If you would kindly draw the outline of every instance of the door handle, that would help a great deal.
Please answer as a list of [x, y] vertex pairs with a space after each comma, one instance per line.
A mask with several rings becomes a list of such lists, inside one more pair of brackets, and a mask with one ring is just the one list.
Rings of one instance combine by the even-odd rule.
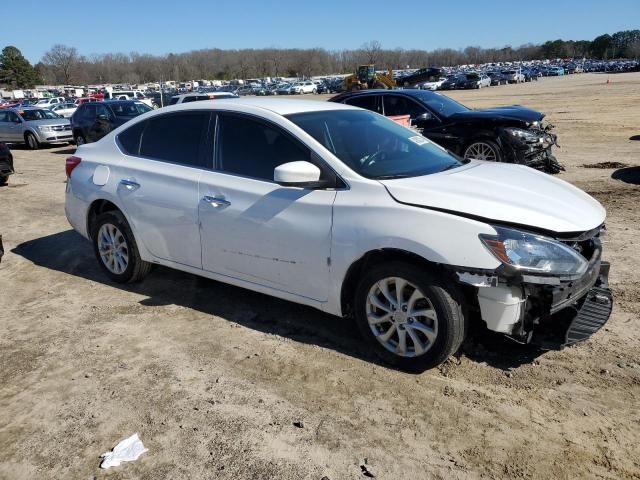
[[201, 199], [205, 202], [210, 204], [214, 207], [218, 207], [227, 206], [231, 204], [232, 203], [228, 201], [223, 198], [214, 197], [212, 196], [206, 195]]
[[136, 180], [128, 179], [123, 179], [120, 181], [120, 185], [124, 186], [127, 190], [132, 190], [136, 189], [140, 187], [140, 184], [135, 181]]

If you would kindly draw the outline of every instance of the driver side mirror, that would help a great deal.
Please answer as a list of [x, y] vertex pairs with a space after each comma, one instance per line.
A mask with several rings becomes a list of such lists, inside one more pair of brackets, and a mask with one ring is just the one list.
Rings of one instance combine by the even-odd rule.
[[97, 115], [96, 119], [100, 121], [109, 121], [109, 117], [105, 114], [100, 114], [98, 115]]
[[303, 188], [307, 187], [317, 187], [321, 186], [320, 178], [322, 173], [319, 168], [311, 163], [306, 161], [293, 161], [277, 166], [274, 170], [274, 181], [282, 186], [297, 187]]

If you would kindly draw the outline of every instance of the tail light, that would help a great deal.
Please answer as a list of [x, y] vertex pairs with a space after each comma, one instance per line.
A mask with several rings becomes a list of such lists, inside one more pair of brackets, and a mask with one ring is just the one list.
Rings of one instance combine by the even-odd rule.
[[81, 158], [76, 156], [71, 156], [66, 158], [65, 170], [66, 172], [67, 177], [70, 178], [72, 172], [81, 162]]

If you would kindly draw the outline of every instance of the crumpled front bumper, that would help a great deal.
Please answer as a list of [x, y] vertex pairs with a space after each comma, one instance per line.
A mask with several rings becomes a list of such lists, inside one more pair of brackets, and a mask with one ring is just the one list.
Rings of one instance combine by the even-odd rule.
[[601, 261], [601, 248], [599, 240], [595, 242], [587, 270], [579, 278], [564, 278], [548, 276], [539, 276], [497, 271], [490, 274], [475, 272], [456, 272], [460, 283], [476, 287], [477, 303], [480, 316], [490, 330], [504, 334], [521, 343], [532, 343], [546, 349], [557, 349], [567, 345], [585, 340], [599, 330], [608, 320], [612, 311], [613, 299], [608, 285], [609, 263]]
[[551, 173], [557, 173], [564, 169], [558, 162], [552, 152], [552, 147], [557, 145], [557, 136], [550, 132], [551, 126], [543, 129], [531, 129], [528, 131], [536, 133], [536, 137], [535, 141], [522, 139], [509, 134], [504, 129], [500, 132], [498, 137], [505, 155], [505, 161], [512, 163], [524, 165]]

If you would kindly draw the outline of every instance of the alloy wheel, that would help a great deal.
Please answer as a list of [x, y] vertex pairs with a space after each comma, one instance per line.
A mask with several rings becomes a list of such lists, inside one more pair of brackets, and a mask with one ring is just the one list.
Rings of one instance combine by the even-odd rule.
[[434, 345], [438, 332], [438, 318], [432, 303], [420, 290], [417, 286], [402, 278], [396, 277], [388, 277], [380, 280], [373, 285], [369, 291], [366, 302], [366, 313], [369, 326], [376, 339], [381, 343], [384, 348], [396, 355], [404, 357], [417, 357], [423, 355]]
[[120, 230], [114, 224], [106, 223], [101, 226], [98, 232], [98, 238], [97, 238], [99, 254], [104, 265], [112, 274], [120, 275], [124, 273], [128, 266], [129, 262], [129, 249], [125, 238]]
[[489, 144], [482, 142], [477, 142], [470, 145], [466, 150], [464, 156], [465, 159], [471, 159], [489, 161], [497, 161], [498, 157], [496, 152]]

